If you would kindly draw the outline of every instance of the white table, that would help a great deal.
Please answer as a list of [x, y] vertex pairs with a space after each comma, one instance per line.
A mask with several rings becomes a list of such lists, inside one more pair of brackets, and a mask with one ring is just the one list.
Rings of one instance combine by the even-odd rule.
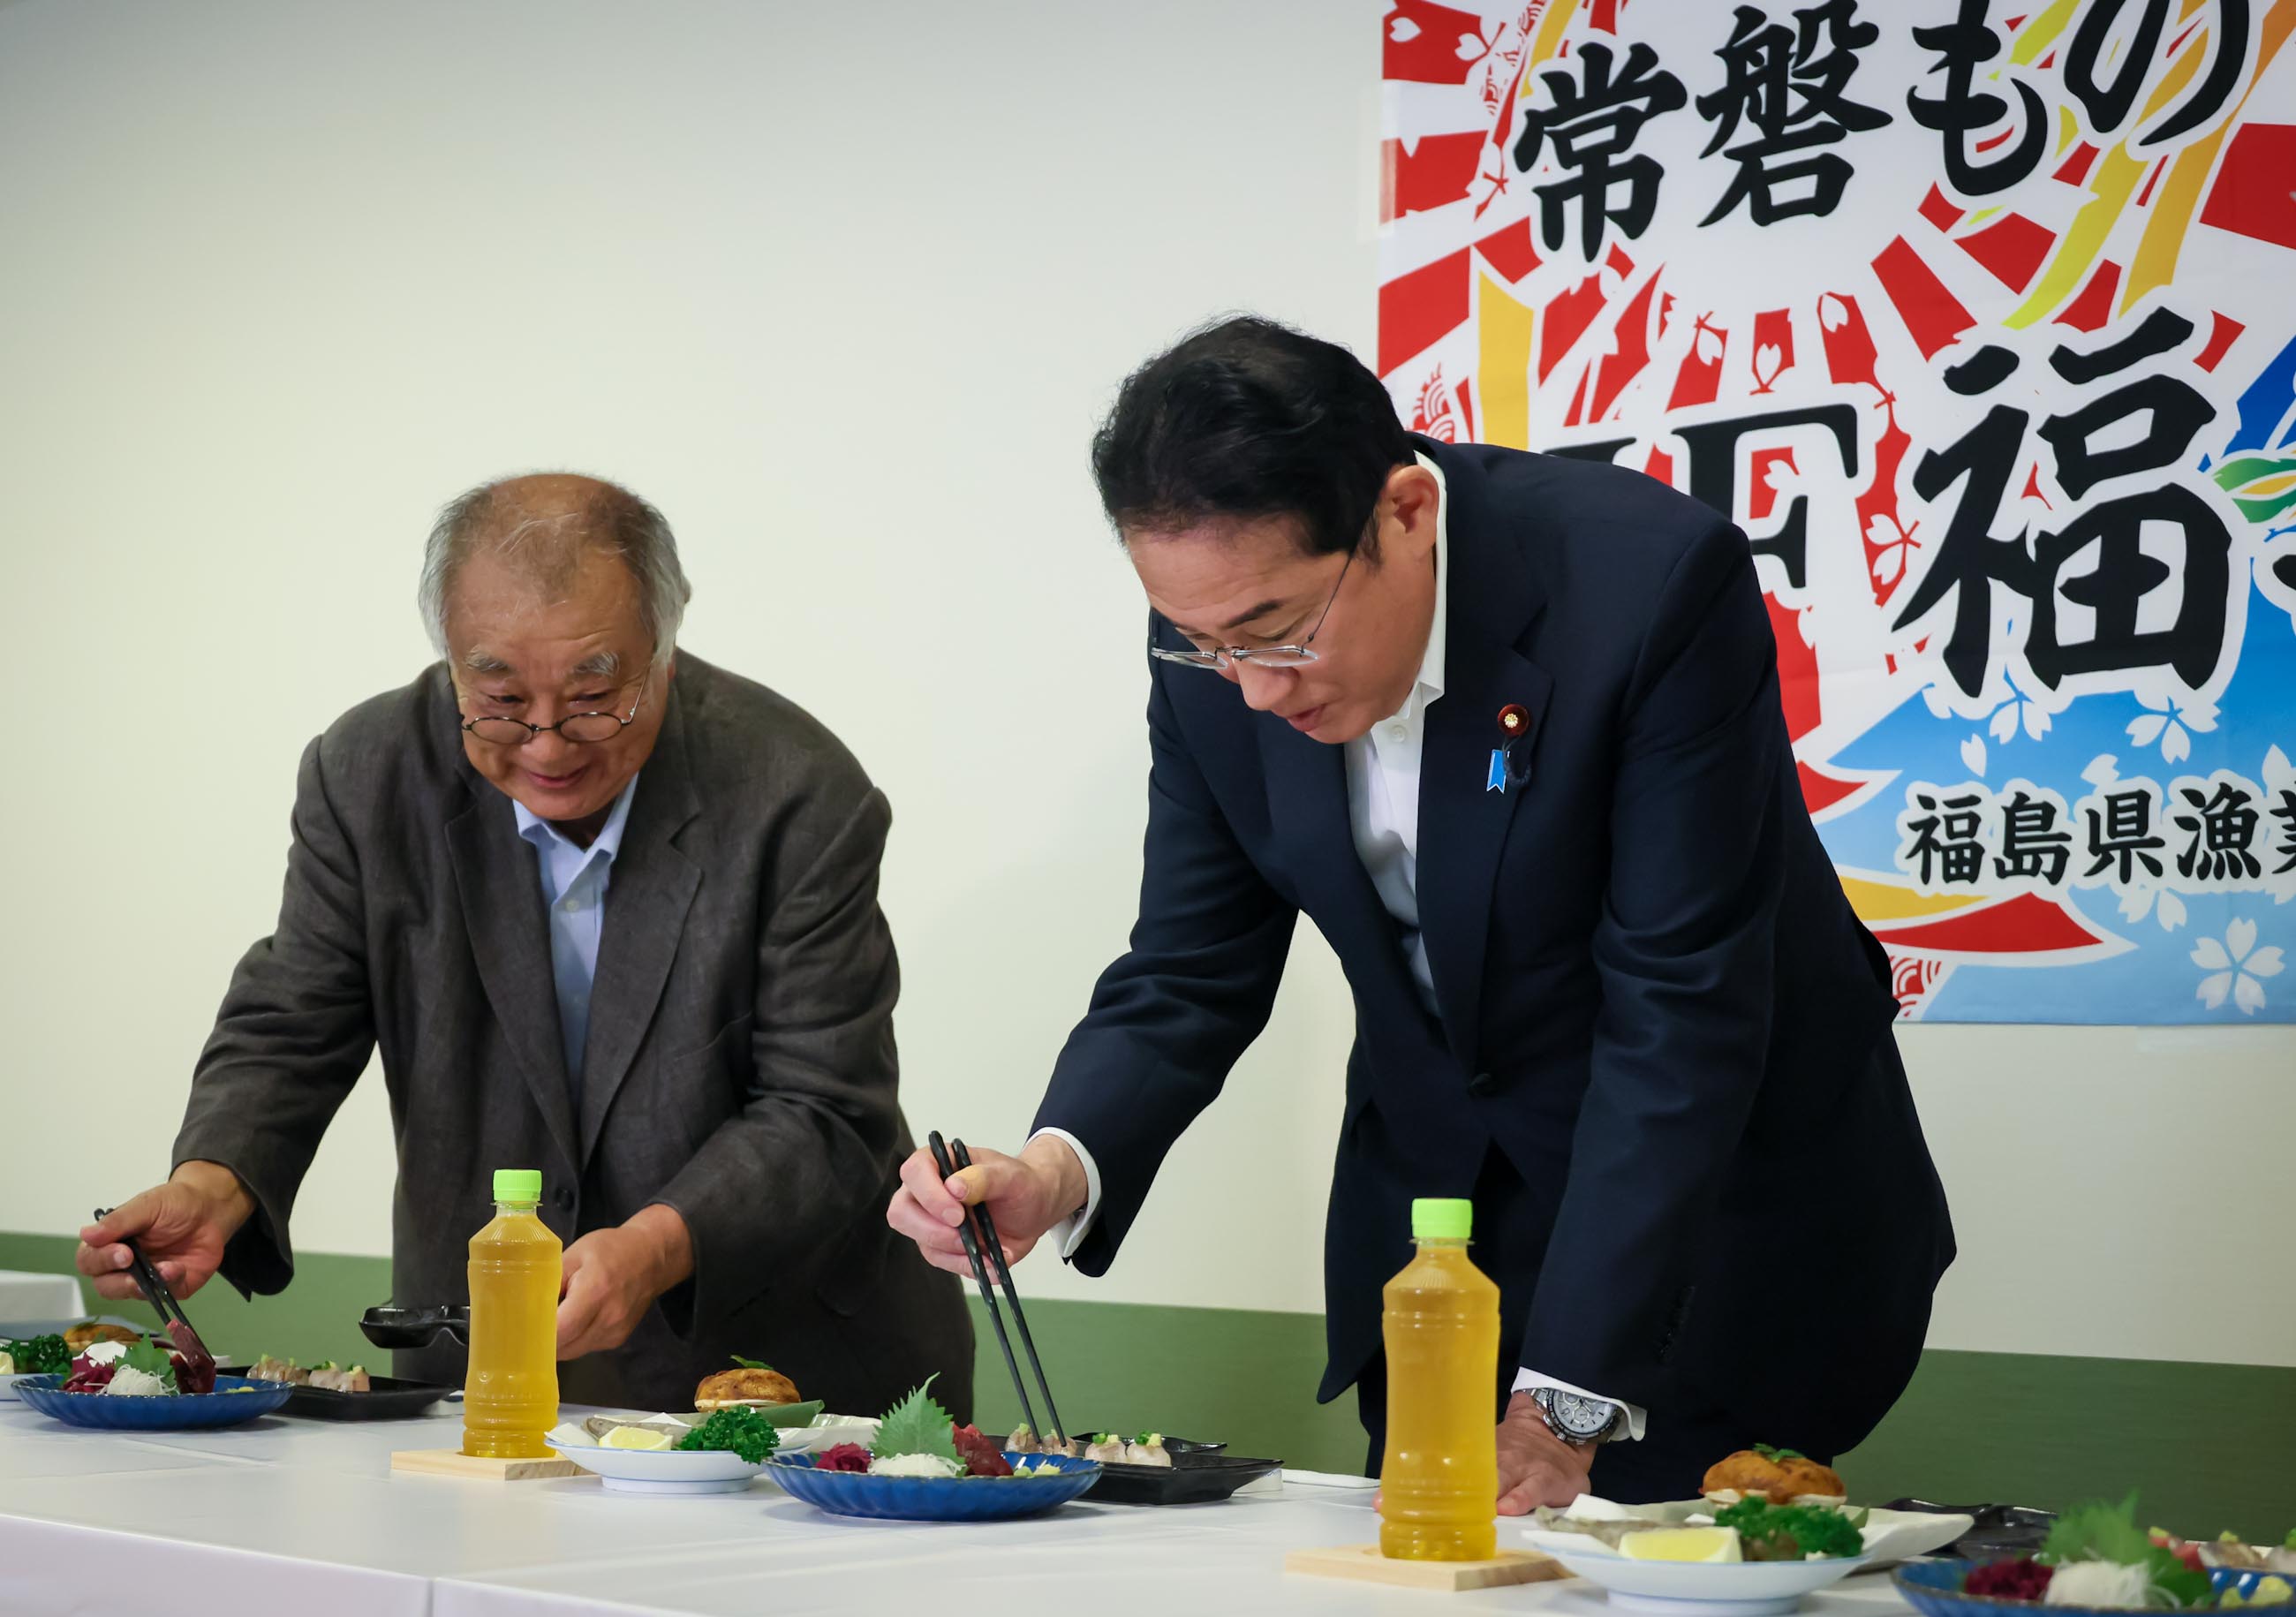
[[76, 1276], [0, 1269], [0, 1327], [17, 1321], [75, 1320], [84, 1316], [83, 1299]]
[[[869, 1523], [823, 1515], [762, 1482], [742, 1495], [658, 1498], [608, 1494], [592, 1478], [502, 1485], [390, 1473], [392, 1449], [449, 1446], [460, 1439], [458, 1415], [411, 1422], [333, 1424], [271, 1417], [228, 1432], [132, 1436], [67, 1429], [14, 1402], [0, 1402], [0, 1612], [82, 1613], [166, 1608], [172, 1617], [233, 1617], [308, 1607], [331, 1617], [512, 1617], [575, 1612], [774, 1614], [860, 1612], [1081, 1613], [1083, 1617], [1212, 1617], [1294, 1610], [1379, 1617], [1429, 1617], [1430, 1611], [1543, 1607], [1554, 1617], [1607, 1617], [1599, 1594], [1562, 1582], [1448, 1596], [1283, 1574], [1287, 1549], [1370, 1541], [1377, 1532], [1368, 1492], [1353, 1481], [1288, 1473], [1282, 1492], [1217, 1505], [1160, 1510], [1077, 1503], [1032, 1522], [972, 1525]], [[1873, 1617], [1905, 1608], [1886, 1582], [1868, 1577], [1811, 1602], [1811, 1617]]]

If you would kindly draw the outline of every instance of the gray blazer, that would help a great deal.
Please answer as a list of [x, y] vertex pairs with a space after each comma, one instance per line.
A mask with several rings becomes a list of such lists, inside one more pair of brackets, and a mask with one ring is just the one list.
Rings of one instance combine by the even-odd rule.
[[[737, 1353], [767, 1360], [833, 1409], [873, 1415], [931, 1373], [944, 1407], [969, 1417], [973, 1339], [959, 1287], [890, 1231], [882, 1215], [912, 1141], [897, 1101], [895, 948], [876, 897], [890, 808], [852, 756], [822, 724], [771, 691], [680, 653], [656, 750], [643, 768], [608, 891], [583, 1073], [578, 1088], [566, 1071], [535, 850], [518, 835], [511, 801], [466, 763], [445, 665], [352, 710], [308, 747], [301, 761], [278, 930], [240, 962], [200, 1063], [173, 1160], [215, 1160], [246, 1182], [259, 1209], [226, 1251], [222, 1274], [245, 1293], [276, 1293], [291, 1279], [291, 1209], [323, 1131], [379, 1047], [397, 1142], [392, 1285], [403, 1306], [467, 1300], [467, 1240], [488, 1219], [494, 1169], [540, 1168], [545, 1221], [566, 1243], [660, 1202], [678, 1211], [693, 1234], [696, 1274], [656, 1303], [623, 1348], [561, 1366], [565, 1399], [651, 1408], [689, 1408], [695, 1382]], [[398, 1375], [460, 1383], [463, 1352], [446, 1342], [396, 1358]]]

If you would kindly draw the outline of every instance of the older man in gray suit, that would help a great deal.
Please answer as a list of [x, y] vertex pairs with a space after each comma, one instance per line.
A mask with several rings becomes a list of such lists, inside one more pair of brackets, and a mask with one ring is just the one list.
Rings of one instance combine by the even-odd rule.
[[[895, 950], [876, 894], [890, 810], [852, 756], [819, 722], [769, 690], [674, 650], [688, 589], [668, 528], [652, 506], [611, 484], [552, 474], [482, 486], [447, 507], [431, 536], [421, 597], [442, 662], [340, 718], [302, 756], [279, 926], [240, 963], [196, 1072], [170, 1178], [83, 1231], [78, 1262], [105, 1296], [131, 1296], [123, 1237], [135, 1235], [179, 1293], [220, 1273], [246, 1293], [276, 1293], [292, 1278], [290, 1211], [324, 1129], [379, 1047], [398, 1143], [392, 1268], [397, 1301], [415, 1306], [466, 1297], [466, 1241], [487, 1219], [495, 1168], [540, 1167], [544, 1219], [567, 1244], [558, 1326], [562, 1395], [576, 1401], [684, 1408], [698, 1379], [737, 1353], [764, 1358], [830, 1407], [871, 1414], [936, 1371], [938, 1395], [962, 1416], [970, 1404], [972, 1334], [960, 1293], [879, 1218], [913, 1143], [897, 1103]], [[461, 1351], [444, 1342], [398, 1358], [401, 1375], [459, 1381]]]

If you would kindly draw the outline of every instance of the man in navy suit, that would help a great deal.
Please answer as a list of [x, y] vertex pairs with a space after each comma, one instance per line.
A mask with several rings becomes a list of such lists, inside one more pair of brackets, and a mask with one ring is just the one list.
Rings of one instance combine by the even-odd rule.
[[1478, 1262], [1502, 1287], [1501, 1511], [1563, 1504], [1586, 1488], [1635, 1501], [1694, 1494], [1707, 1465], [1758, 1440], [1828, 1457], [1864, 1438], [1907, 1384], [1954, 1240], [1895, 1045], [1887, 958], [1853, 914], [1802, 803], [1781, 710], [1773, 639], [1745, 538], [1724, 517], [1645, 476], [1608, 465], [1408, 436], [1377, 378], [1343, 349], [1249, 317], [1201, 331], [1131, 375], [1093, 447], [1098, 487], [1150, 601], [1151, 811], [1137, 925], [1058, 1060], [1030, 1141], [943, 1183], [929, 1155], [912, 1156], [888, 1218], [939, 1266], [963, 1273], [961, 1202], [987, 1201], [1015, 1258], [1047, 1231], [1087, 1274], [1106, 1270], [1170, 1148], [1267, 1021], [1297, 915], [1308, 914], [1341, 960], [1357, 1011], [1326, 1230], [1327, 1364], [1319, 1399], [1356, 1385], [1376, 1457], [1385, 1415], [1380, 1287], [1406, 1261], [1413, 1197], [1472, 1196]]

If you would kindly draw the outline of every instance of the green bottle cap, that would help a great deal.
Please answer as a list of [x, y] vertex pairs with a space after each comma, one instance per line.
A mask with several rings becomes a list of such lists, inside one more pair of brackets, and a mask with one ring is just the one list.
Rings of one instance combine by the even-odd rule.
[[1411, 1202], [1414, 1240], [1466, 1240], [1472, 1235], [1472, 1202], [1464, 1199], [1421, 1198]]
[[495, 1171], [493, 1181], [493, 1199], [498, 1202], [518, 1202], [538, 1203], [542, 1194], [542, 1175], [539, 1170], [499, 1169]]

